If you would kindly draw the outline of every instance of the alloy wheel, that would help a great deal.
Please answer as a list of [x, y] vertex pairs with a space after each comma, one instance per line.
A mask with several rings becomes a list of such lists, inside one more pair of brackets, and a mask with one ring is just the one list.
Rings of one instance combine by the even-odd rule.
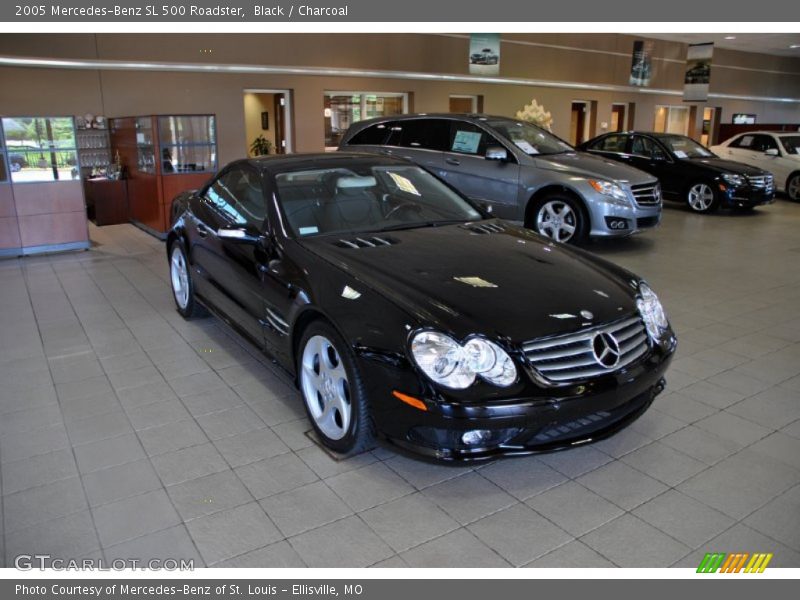
[[790, 180], [787, 186], [787, 192], [790, 199], [795, 201], [800, 200], [800, 175], [794, 175]]
[[350, 427], [352, 412], [350, 386], [347, 374], [339, 352], [327, 337], [320, 335], [315, 335], [308, 340], [303, 351], [301, 365], [301, 387], [305, 401], [317, 427], [324, 435], [333, 440], [340, 440], [346, 436]]
[[173, 292], [176, 302], [181, 309], [186, 309], [189, 301], [189, 277], [185, 258], [180, 246], [176, 243], [172, 251], [170, 266], [171, 280]]
[[576, 212], [566, 203], [559, 200], [551, 200], [542, 205], [537, 216], [537, 231], [541, 234], [560, 242], [565, 242], [571, 239], [574, 235], [578, 225]]
[[713, 204], [714, 200], [714, 194], [712, 188], [706, 184], [700, 183], [691, 187], [688, 194], [688, 203], [691, 208], [698, 212], [704, 212], [709, 210]]

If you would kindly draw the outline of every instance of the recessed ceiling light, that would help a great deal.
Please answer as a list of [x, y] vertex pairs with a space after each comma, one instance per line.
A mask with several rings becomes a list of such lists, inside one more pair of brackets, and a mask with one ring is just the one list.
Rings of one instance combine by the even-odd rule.
[[735, 40], [736, 38], [736, 36], [725, 36], [724, 40]]

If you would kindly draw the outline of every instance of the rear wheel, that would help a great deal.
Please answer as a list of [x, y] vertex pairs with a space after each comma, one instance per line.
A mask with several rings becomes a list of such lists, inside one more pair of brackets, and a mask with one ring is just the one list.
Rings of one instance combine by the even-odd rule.
[[189, 269], [189, 264], [182, 244], [179, 240], [174, 240], [170, 248], [170, 279], [173, 295], [178, 312], [185, 318], [190, 318], [197, 315], [200, 311], [195, 299], [194, 287]]
[[540, 234], [560, 242], [578, 244], [584, 242], [588, 236], [588, 221], [581, 206], [571, 197], [564, 195], [548, 195], [538, 201], [534, 208], [532, 221], [528, 225]]
[[800, 173], [792, 174], [787, 182], [786, 190], [787, 194], [791, 200], [796, 201], [800, 201]]
[[334, 327], [323, 321], [314, 321], [304, 332], [299, 347], [298, 368], [300, 387], [308, 416], [317, 435], [325, 446], [340, 454], [353, 455], [374, 447], [374, 437], [365, 390], [353, 353]]
[[718, 208], [719, 202], [716, 192], [712, 186], [707, 183], [699, 182], [690, 186], [687, 192], [686, 199], [687, 203], [691, 210], [698, 213], [707, 213], [712, 212]]

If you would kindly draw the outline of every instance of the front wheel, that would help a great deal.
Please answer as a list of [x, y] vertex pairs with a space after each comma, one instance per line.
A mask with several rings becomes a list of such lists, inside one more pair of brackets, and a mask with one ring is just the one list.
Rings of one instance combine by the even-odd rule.
[[787, 194], [791, 200], [796, 201], [800, 201], [800, 172], [792, 175], [789, 179], [787, 183], [786, 190]]
[[535, 229], [540, 234], [559, 242], [578, 244], [584, 242], [588, 236], [588, 223], [583, 210], [575, 200], [567, 196], [547, 196], [538, 202], [534, 211], [534, 217], [529, 226]]
[[374, 447], [374, 437], [365, 390], [354, 356], [345, 341], [331, 325], [322, 321], [316, 321], [307, 328], [301, 340], [298, 361], [299, 382], [308, 416], [317, 435], [325, 446], [338, 453], [345, 455], [354, 455]]
[[701, 182], [691, 185], [688, 190], [686, 198], [688, 206], [695, 212], [700, 213], [707, 213], [712, 212], [718, 208], [719, 202], [717, 195], [713, 187], [706, 183]]

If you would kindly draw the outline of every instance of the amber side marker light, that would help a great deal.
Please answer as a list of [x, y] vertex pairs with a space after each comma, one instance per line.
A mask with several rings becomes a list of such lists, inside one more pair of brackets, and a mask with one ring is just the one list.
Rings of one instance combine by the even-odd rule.
[[402, 393], [398, 391], [394, 390], [392, 393], [396, 398], [405, 403], [415, 408], [423, 411], [427, 411], [427, 407], [423, 401], [412, 396]]

